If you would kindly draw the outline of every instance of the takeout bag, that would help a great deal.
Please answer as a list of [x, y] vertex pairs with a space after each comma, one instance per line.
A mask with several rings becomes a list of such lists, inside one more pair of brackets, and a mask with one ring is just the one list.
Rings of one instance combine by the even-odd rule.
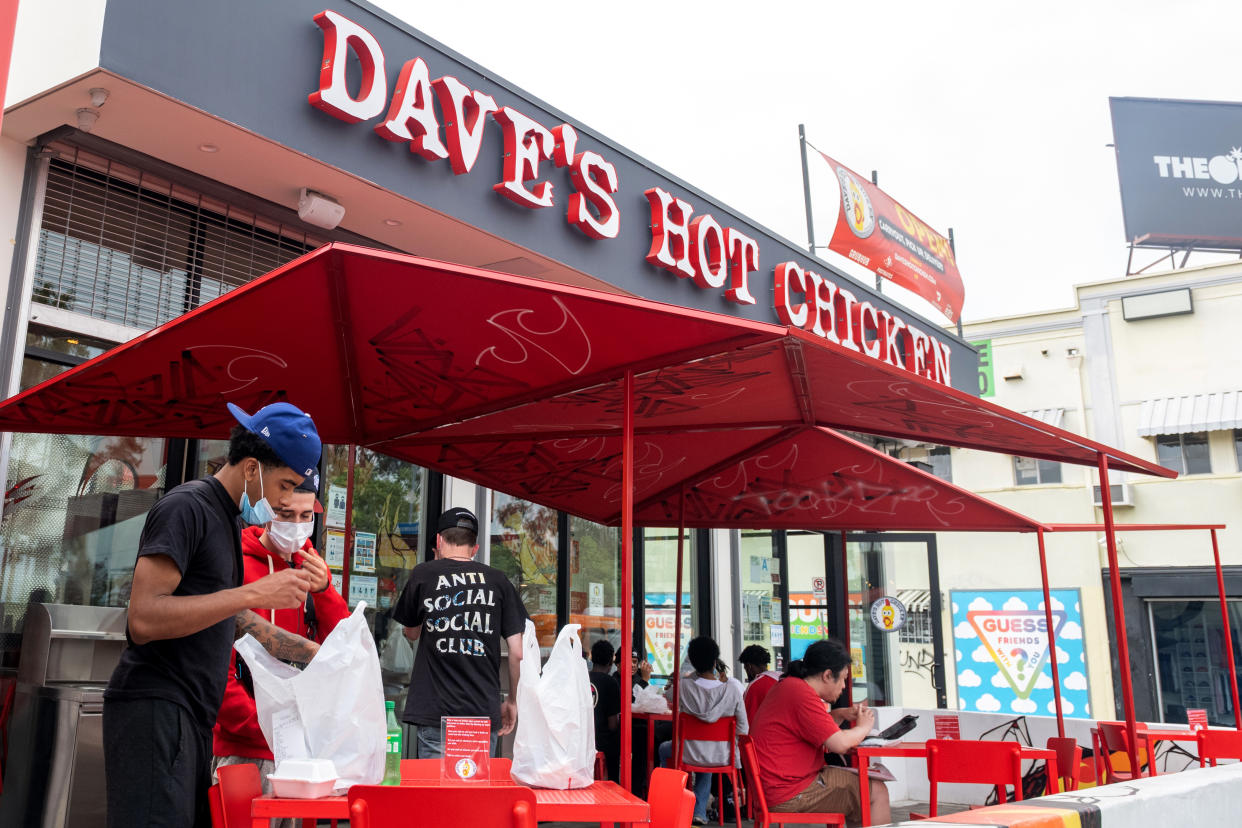
[[638, 684], [632, 684], [633, 699], [632, 704], [632, 711], [639, 713], [646, 713], [665, 714], [670, 712], [670, 707], [665, 697], [655, 685], [644, 687]]
[[593, 783], [595, 747], [594, 718], [587, 666], [583, 658], [577, 624], [568, 624], [560, 631], [546, 663], [541, 670], [539, 645], [533, 622], [526, 620], [517, 699], [518, 720], [514, 743], [511, 776], [515, 780], [532, 787], [563, 789], [587, 787]]
[[284, 759], [331, 759], [339, 776], [333, 790], [342, 794], [353, 784], [377, 784], [383, 779], [387, 732], [382, 681], [377, 651], [363, 614], [366, 604], [361, 601], [350, 617], [340, 622], [324, 641], [311, 663], [302, 672], [274, 658], [249, 634], [235, 643], [235, 648], [250, 669], [253, 678], [258, 722], [279, 766]]

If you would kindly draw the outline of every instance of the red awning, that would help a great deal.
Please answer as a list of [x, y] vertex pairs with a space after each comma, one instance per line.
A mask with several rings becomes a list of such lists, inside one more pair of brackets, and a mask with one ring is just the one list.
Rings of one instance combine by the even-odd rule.
[[[329, 245], [0, 404], [0, 430], [221, 439], [233, 424], [223, 404], [230, 400], [249, 410], [284, 398], [313, 415], [326, 442], [362, 444], [448, 470], [493, 456], [495, 464], [461, 475], [484, 482], [507, 479], [515, 455], [540, 456], [552, 481], [571, 443], [621, 434], [621, 378], [634, 371], [636, 436], [656, 446], [678, 445], [687, 456], [685, 469], [704, 469], [745, 451], [748, 430], [758, 443], [784, 430], [822, 426], [1089, 465], [1103, 452], [1112, 468], [1173, 477], [1171, 471], [790, 328], [346, 245]], [[639, 505], [660, 489], [654, 486], [638, 494]], [[599, 473], [606, 469], [607, 446], [599, 450]], [[488, 443], [508, 450], [486, 452]]]

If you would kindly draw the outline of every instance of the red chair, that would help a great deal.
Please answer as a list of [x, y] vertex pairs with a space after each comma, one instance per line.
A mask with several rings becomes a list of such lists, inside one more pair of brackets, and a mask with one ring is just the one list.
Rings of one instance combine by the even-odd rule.
[[15, 701], [16, 678], [4, 681], [4, 689], [0, 694], [0, 793], [3, 789], [3, 781], [4, 773], [7, 762], [7, 746], [9, 725]]
[[1141, 743], [1138, 747], [1137, 754], [1140, 769], [1135, 773], [1130, 767], [1128, 734], [1125, 723], [1100, 721], [1097, 725], [1100, 738], [1102, 762], [1105, 773], [1105, 783], [1110, 784], [1122, 781], [1129, 781], [1142, 776], [1142, 769], [1147, 763], [1147, 752]]
[[392, 826], [417, 824], [421, 828], [460, 828], [464, 825], [485, 825], [500, 828], [536, 828], [536, 800], [530, 788], [513, 785], [491, 786], [482, 785], [462, 786], [403, 786], [355, 785], [348, 790], [350, 828], [388, 828]]
[[1045, 746], [1056, 753], [1056, 760], [1060, 781], [1059, 791], [1072, 791], [1078, 789], [1082, 770], [1082, 749], [1073, 738], [1050, 737]]
[[[674, 750], [674, 767], [680, 770], [698, 773], [714, 773], [720, 775], [718, 782], [718, 823], [723, 826], [724, 777], [728, 776], [733, 786], [735, 819], [736, 825], [741, 826], [740, 803], [740, 779], [737, 769], [736, 736], [736, 718], [731, 716], [723, 717], [715, 722], [709, 723], [687, 714], [681, 717], [680, 735]], [[686, 741], [727, 742], [729, 750], [728, 764], [717, 766], [690, 765], [682, 760]]]
[[218, 783], [209, 787], [209, 803], [213, 828], [226, 828], [223, 805], [220, 793], [219, 785]]
[[[441, 759], [436, 757], [431, 759], [401, 759], [400, 768], [401, 779], [403, 783], [432, 781], [439, 783], [441, 775]], [[490, 761], [490, 779], [505, 781], [510, 780], [511, 759], [507, 758], [493, 757]]]
[[927, 770], [930, 790], [929, 815], [911, 813], [911, 819], [935, 818], [938, 814], [938, 783], [981, 784], [996, 786], [999, 804], [1008, 802], [1007, 787], [1013, 786], [1015, 802], [1023, 799], [1020, 745], [1014, 742], [947, 739], [927, 740]]
[[[657, 768], [652, 771], [648, 787], [648, 802], [651, 808], [651, 828], [680, 828], [689, 824], [693, 816], [694, 794], [686, 789], [688, 774], [683, 771], [670, 768]], [[689, 809], [683, 818], [682, 812], [686, 796], [689, 800]]]
[[1204, 767], [1209, 761], [1211, 766], [1215, 767], [1218, 759], [1229, 759], [1242, 760], [1242, 731], [1232, 730], [1200, 730], [1197, 735], [1198, 749], [1200, 766]]
[[769, 812], [766, 797], [761, 785], [760, 769], [753, 743], [748, 735], [739, 736], [739, 747], [741, 754], [743, 770], [746, 778], [752, 817], [754, 821], [754, 828], [765, 828], [770, 825], [783, 824], [801, 824], [844, 825], [845, 821], [844, 815], [837, 813], [793, 813]]
[[246, 763], [219, 767], [216, 772], [220, 783], [216, 786], [221, 804], [220, 811], [223, 817], [223, 828], [248, 828], [252, 825], [251, 810], [252, 799], [262, 795], [259, 769], [255, 765]]

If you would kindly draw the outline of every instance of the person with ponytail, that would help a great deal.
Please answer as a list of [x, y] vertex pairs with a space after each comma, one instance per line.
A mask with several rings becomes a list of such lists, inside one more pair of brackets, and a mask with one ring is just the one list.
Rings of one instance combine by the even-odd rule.
[[[771, 811], [807, 813], [819, 812], [842, 813], [852, 825], [861, 822], [861, 803], [857, 776], [845, 768], [825, 765], [825, 752], [847, 754], [869, 735], [875, 723], [875, 712], [864, 704], [832, 711], [829, 706], [839, 698], [849, 678], [851, 660], [849, 650], [834, 638], [811, 643], [802, 659], [791, 662], [779, 683], [767, 693], [749, 728], [760, 767], [760, 781]], [[873, 780], [870, 786], [872, 823], [887, 824], [891, 817], [887, 787]], [[853, 725], [842, 730], [836, 716]]]

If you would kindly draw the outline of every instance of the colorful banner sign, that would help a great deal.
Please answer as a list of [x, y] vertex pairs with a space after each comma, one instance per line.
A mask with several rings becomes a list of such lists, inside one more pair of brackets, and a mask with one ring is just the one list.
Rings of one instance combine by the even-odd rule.
[[829, 248], [884, 278], [921, 296], [938, 309], [951, 321], [958, 321], [964, 300], [964, 288], [949, 241], [869, 181], [825, 154], [821, 153], [836, 175], [841, 189], [841, 209]]
[[[985, 591], [952, 591], [951, 596], [959, 709], [980, 712], [1055, 715], [1047, 624], [1041, 590], [989, 590]], [[1052, 590], [1053, 616], [1063, 712], [1067, 717], [1090, 718], [1088, 674], [1084, 646], [1080, 597], [1077, 589]]]

